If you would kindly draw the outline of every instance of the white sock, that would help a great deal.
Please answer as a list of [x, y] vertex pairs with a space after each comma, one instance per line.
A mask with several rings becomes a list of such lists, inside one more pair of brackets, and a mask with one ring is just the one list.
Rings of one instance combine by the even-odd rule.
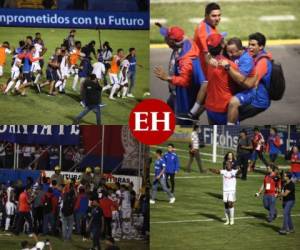
[[15, 90], [16, 88], [18, 90], [20, 86], [21, 82], [21, 80], [18, 80], [15, 86]]
[[13, 85], [14, 83], [14, 81], [12, 80], [8, 83], [7, 87], [4, 92], [5, 93], [9, 92], [9, 91]]
[[234, 219], [234, 207], [230, 208], [229, 207], [230, 219]]
[[62, 82], [61, 80], [58, 80], [55, 85], [55, 88], [57, 88], [61, 86]]
[[235, 125], [235, 123], [227, 122], [227, 125]]
[[125, 87], [124, 85], [122, 92], [122, 97], [125, 97], [126, 96], [128, 87]]
[[11, 218], [10, 220], [10, 217], [6, 217], [5, 224], [5, 229], [6, 231], [9, 230], [10, 222]]
[[102, 92], [111, 88], [112, 88], [112, 85], [108, 84], [109, 85], [104, 86], [102, 90]]
[[195, 103], [190, 111], [190, 113], [193, 113], [191, 114], [196, 115], [197, 114], [200, 107], [200, 104], [196, 102]]
[[226, 221], [229, 221], [229, 209], [225, 209], [225, 215]]
[[66, 85], [67, 80], [65, 78], [63, 81], [63, 85], [62, 86], [64, 90]]
[[25, 85], [27, 84], [27, 79], [24, 79], [26, 80], [22, 83]]
[[75, 89], [76, 89], [76, 88], [78, 81], [79, 77], [78, 74], [75, 74], [73, 81], [73, 83], [72, 88]]
[[40, 78], [41, 74], [39, 73], [38, 73], [35, 79], [34, 83], [37, 84]]
[[117, 90], [119, 89], [120, 85], [118, 84], [114, 84], [110, 93], [109, 99], [110, 98], [112, 98]]

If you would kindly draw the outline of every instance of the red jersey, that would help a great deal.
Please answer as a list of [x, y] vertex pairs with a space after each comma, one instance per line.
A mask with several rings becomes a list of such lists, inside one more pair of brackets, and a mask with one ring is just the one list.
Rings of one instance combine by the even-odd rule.
[[300, 153], [293, 153], [291, 156], [291, 172], [300, 172]]
[[28, 195], [26, 191], [24, 191], [20, 194], [19, 199], [19, 212], [30, 212], [30, 208]]
[[100, 199], [100, 207], [102, 208], [104, 217], [107, 218], [111, 218], [112, 216], [112, 212], [114, 204], [114, 203], [111, 199], [104, 197], [106, 198]]
[[277, 177], [276, 179], [276, 177], [272, 175], [273, 176], [269, 175], [266, 175], [264, 179], [264, 186], [265, 194], [266, 194], [270, 195], [275, 196], [276, 192], [277, 187], [278, 189], [279, 182]]
[[[209, 110], [215, 112], [227, 112], [228, 105], [230, 100], [234, 94], [235, 90], [235, 86], [230, 77], [223, 67], [220, 66], [216, 67], [209, 65], [207, 67], [207, 78], [208, 82], [207, 89], [207, 93], [205, 101], [205, 107]], [[224, 59], [230, 63], [233, 68], [237, 69], [237, 65], [230, 61], [222, 55], [216, 57], [217, 61]]]
[[256, 133], [258, 134], [254, 134], [252, 141], [253, 147], [255, 150], [262, 151], [263, 149], [264, 141], [265, 143], [263, 135], [260, 133]]
[[199, 58], [201, 62], [202, 69], [206, 77], [207, 75], [207, 66], [204, 55], [208, 52], [207, 41], [207, 37], [212, 34], [216, 34], [219, 33], [216, 27], [214, 27], [210, 25], [204, 20], [200, 22], [200, 23], [196, 28], [194, 34], [194, 40], [199, 49]]

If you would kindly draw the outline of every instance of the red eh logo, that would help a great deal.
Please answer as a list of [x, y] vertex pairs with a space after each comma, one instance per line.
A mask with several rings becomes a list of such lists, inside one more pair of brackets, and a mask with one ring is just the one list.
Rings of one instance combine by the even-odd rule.
[[160, 100], [156, 99], [147, 99], [136, 105], [134, 109], [131, 111], [129, 121], [129, 126], [133, 135], [141, 142], [148, 145], [154, 145], [159, 144], [163, 142], [169, 138], [172, 134], [174, 130], [175, 126], [175, 116], [173, 112], [169, 106], [164, 102]]

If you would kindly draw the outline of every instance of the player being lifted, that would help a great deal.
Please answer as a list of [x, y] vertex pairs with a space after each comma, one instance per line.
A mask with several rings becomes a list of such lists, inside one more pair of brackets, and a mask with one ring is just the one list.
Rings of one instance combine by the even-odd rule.
[[75, 43], [75, 47], [74, 49], [70, 51], [70, 74], [74, 76], [72, 88], [75, 92], [77, 89], [77, 85], [79, 78], [79, 74], [78, 76], [79, 71], [78, 66], [78, 61], [80, 57], [84, 57], [85, 55], [85, 54], [81, 52], [81, 43], [80, 41], [76, 41]]
[[109, 98], [113, 100], [114, 98], [115, 100], [114, 95], [118, 89], [121, 93], [122, 91], [122, 98], [126, 98], [127, 94], [128, 86], [128, 72], [130, 64], [130, 63], [127, 56], [124, 60], [121, 61], [120, 66], [120, 70], [118, 74], [118, 83], [114, 84], [110, 94]]
[[240, 172], [240, 170], [232, 169], [232, 162], [228, 161], [225, 164], [225, 169], [223, 170], [210, 168], [209, 170], [214, 173], [223, 175], [223, 200], [225, 208], [225, 215], [226, 221], [223, 225], [233, 225], [234, 223], [234, 203], [236, 200], [236, 177]]
[[108, 84], [103, 88], [103, 92], [112, 88], [115, 84], [119, 83], [118, 76], [119, 71], [119, 67], [121, 63], [122, 58], [124, 57], [124, 53], [123, 49], [118, 49], [117, 52], [117, 54], [112, 57], [111, 65], [109, 70], [109, 74], [110, 84]]

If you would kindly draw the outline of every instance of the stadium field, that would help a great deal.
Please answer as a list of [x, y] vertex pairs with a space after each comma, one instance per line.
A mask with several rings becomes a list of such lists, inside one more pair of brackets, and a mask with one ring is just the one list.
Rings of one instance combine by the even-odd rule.
[[[48, 239], [51, 243], [53, 250], [59, 249], [74, 250], [84, 250], [89, 249], [92, 245], [92, 241], [90, 240], [83, 242], [79, 236], [72, 236], [72, 240], [70, 242], [62, 241], [61, 239], [53, 237], [48, 237], [44, 236], [37, 238], [41, 241]], [[26, 239], [30, 244], [35, 242], [30, 238], [24, 234], [20, 234], [19, 236], [11, 236], [5, 235], [5, 233], [0, 231], [0, 250], [17, 250], [21, 249], [20, 243]], [[148, 244], [144, 241], [123, 240], [115, 244], [121, 248], [119, 249], [145, 250], [149, 249]], [[101, 246], [103, 250], [105, 245], [104, 241], [101, 241]]]
[[[237, 36], [244, 40], [247, 40], [248, 35], [259, 30], [262, 33], [266, 35], [267, 39], [283, 39], [300, 38], [299, 30], [300, 26], [299, 20], [300, 16], [299, 10], [300, 6], [300, 0], [284, 0], [246, 1], [232, 0], [230, 1], [219, 1], [221, 6], [223, 19], [218, 27], [219, 30], [228, 32], [229, 37]], [[195, 18], [202, 19], [204, 15], [204, 8], [207, 1], [197, 2], [183, 1], [179, 1], [176, 3], [169, 4], [163, 3], [151, 4], [151, 19], [165, 19], [165, 26], [178, 25], [183, 27], [189, 37], [193, 37], [194, 29], [199, 21], [195, 21]], [[162, 43], [163, 39], [159, 33], [157, 27], [151, 24], [150, 35], [150, 39], [151, 43]], [[270, 18], [274, 20], [263, 21], [270, 16], [276, 16], [275, 21], [274, 18]]]
[[[45, 93], [37, 94], [35, 89], [30, 89], [25, 97], [9, 95], [5, 96], [1, 94], [0, 101], [1, 123], [6, 124], [71, 124], [74, 118], [82, 109], [79, 103], [79, 92], [74, 92], [71, 88], [73, 77], [70, 77], [67, 82], [66, 95], [48, 96]], [[137, 67], [137, 76], [135, 89], [133, 93], [136, 98], [118, 99], [113, 101], [109, 100], [105, 93], [102, 97], [102, 102], [106, 104], [102, 111], [102, 124], [123, 124], [127, 123], [129, 114], [138, 101], [144, 98], [144, 93], [149, 91], [148, 81], [149, 63], [149, 31], [143, 31], [104, 30], [101, 30], [101, 42], [109, 41], [115, 53], [118, 48], [123, 48], [127, 54], [129, 47], [135, 47], [137, 51], [137, 60], [143, 67]], [[18, 28], [10, 27], [11, 28], [0, 27], [0, 42], [8, 41], [13, 46], [17, 48], [19, 40], [24, 39], [28, 35], [34, 36], [35, 32], [40, 32], [48, 50], [44, 56], [45, 62], [42, 81], [45, 79], [45, 73], [47, 61], [54, 52], [55, 47], [59, 46], [69, 33], [69, 29], [22, 28]], [[83, 46], [92, 40], [96, 40], [96, 48], [99, 48], [98, 32], [95, 30], [82, 30], [78, 29], [75, 38], [81, 41]], [[0, 80], [0, 84], [5, 83], [10, 76], [11, 55], [8, 55], [4, 75]], [[81, 122], [84, 124], [96, 124], [95, 114], [91, 111]], [[45, 92], [49, 89], [45, 87]]]
[[[266, 222], [265, 217], [267, 213], [262, 204], [262, 198], [256, 198], [254, 195], [262, 183], [264, 174], [259, 172], [249, 173], [247, 181], [237, 180], [237, 201], [235, 205], [235, 225], [231, 226], [227, 226], [223, 225], [224, 213], [224, 208], [222, 198], [222, 177], [211, 173], [199, 174], [194, 162], [192, 173], [185, 173], [182, 168], [177, 176], [175, 190], [176, 202], [172, 205], [168, 203], [166, 193], [158, 192], [157, 200], [156, 204], [151, 205], [150, 215], [151, 234], [150, 249], [195, 249], [220, 250], [218, 249], [231, 250], [240, 249], [247, 250], [260, 249], [269, 250], [278, 249], [295, 250], [300, 248], [300, 188], [299, 183], [296, 187], [296, 204], [292, 211], [294, 225], [297, 232], [284, 236], [279, 235], [277, 231], [280, 229], [283, 220], [282, 213], [281, 201], [277, 199], [277, 208], [279, 217], [275, 221], [271, 223]], [[188, 156], [187, 151], [180, 153], [180, 150], [186, 150], [186, 143], [178, 143], [174, 143], [178, 150], [181, 166], [185, 167], [187, 163], [188, 158], [183, 156]], [[221, 163], [215, 164], [207, 162], [203, 162], [204, 168], [215, 167], [221, 168]], [[200, 152], [211, 152], [211, 147], [204, 147]], [[278, 163], [281, 165], [287, 165], [283, 158]], [[263, 165], [258, 161], [258, 166]], [[156, 148], [152, 148], [153, 153]], [[160, 146], [166, 147], [166, 144]]]

